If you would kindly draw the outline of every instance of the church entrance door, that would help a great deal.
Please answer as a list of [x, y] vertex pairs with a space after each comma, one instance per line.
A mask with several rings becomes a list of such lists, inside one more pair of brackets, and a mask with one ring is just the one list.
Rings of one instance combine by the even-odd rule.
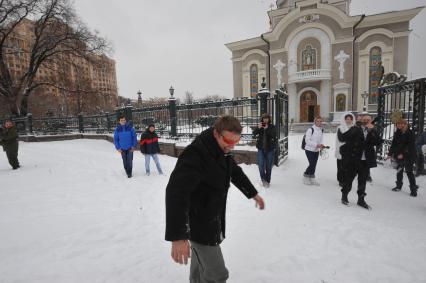
[[300, 100], [300, 122], [313, 122], [316, 116], [318, 116], [320, 112], [320, 107], [317, 103], [317, 97], [315, 93], [311, 91], [306, 91], [301, 95]]

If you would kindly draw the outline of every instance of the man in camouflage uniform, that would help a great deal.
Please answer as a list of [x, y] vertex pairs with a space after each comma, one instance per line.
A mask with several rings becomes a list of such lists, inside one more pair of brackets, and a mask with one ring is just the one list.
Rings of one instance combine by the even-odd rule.
[[9, 119], [5, 121], [3, 130], [1, 131], [0, 132], [0, 143], [3, 147], [3, 149], [6, 153], [9, 162], [13, 169], [14, 170], [15, 170], [21, 167], [20, 166], [18, 159], [18, 132], [12, 121]]

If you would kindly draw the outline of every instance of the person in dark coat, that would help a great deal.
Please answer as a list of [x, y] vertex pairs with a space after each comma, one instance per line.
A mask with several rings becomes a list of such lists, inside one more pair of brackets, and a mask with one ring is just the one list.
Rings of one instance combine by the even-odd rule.
[[413, 132], [409, 127], [407, 120], [403, 119], [399, 119], [396, 124], [397, 129], [393, 137], [391, 146], [387, 157], [392, 157], [398, 163], [397, 170], [397, 176], [396, 187], [391, 190], [395, 191], [399, 191], [402, 189], [403, 181], [403, 173], [404, 169], [405, 169], [410, 185], [410, 196], [415, 197], [417, 196], [417, 190], [418, 188], [413, 171], [413, 165], [416, 159], [415, 136]]
[[377, 167], [375, 146], [381, 145], [381, 139], [377, 131], [371, 123], [372, 120], [370, 115], [366, 114], [361, 117], [361, 122], [357, 122], [354, 126], [350, 127], [345, 133], [338, 132], [338, 138], [340, 142], [344, 142], [345, 144], [341, 146], [340, 151], [342, 158], [342, 165], [344, 169], [344, 183], [341, 190], [342, 194], [341, 202], [345, 205], [349, 205], [348, 195], [351, 190], [353, 181], [356, 176], [358, 176], [358, 191], [357, 189], [358, 199], [357, 204], [363, 208], [370, 209], [370, 206], [365, 201], [366, 191], [366, 184], [368, 173], [370, 168]]
[[225, 214], [228, 190], [231, 182], [248, 198], [253, 198], [260, 209], [264, 209], [264, 202], [248, 178], [237, 164], [230, 153], [234, 146], [239, 142], [242, 129], [239, 120], [232, 116], [221, 116], [215, 123], [213, 127], [204, 131], [182, 152], [170, 177], [166, 190], [166, 224], [165, 239], [172, 242], [171, 256], [176, 263], [187, 264], [188, 257], [191, 257], [190, 282], [226, 282], [229, 275], [225, 265], [220, 246], [225, 237]]
[[158, 141], [158, 136], [155, 131], [155, 127], [152, 123], [141, 136], [140, 143], [140, 149], [142, 153], [145, 157], [145, 163], [146, 175], [149, 176], [150, 174], [150, 157], [154, 160], [158, 171], [161, 176], [163, 174], [158, 157], [158, 153], [160, 152], [160, 149]]
[[137, 145], [137, 140], [136, 133], [134, 129], [131, 125], [126, 122], [126, 118], [121, 115], [118, 119], [119, 124], [116, 128], [114, 132], [114, 144], [117, 151], [121, 154], [124, 168], [129, 179], [132, 177], [133, 159], [133, 152]]
[[424, 159], [423, 146], [426, 145], [426, 132], [424, 131], [420, 134], [419, 134], [416, 140], [417, 159], [416, 160], [416, 177], [420, 175], [425, 175], [426, 173], [424, 167]]
[[3, 149], [6, 153], [9, 163], [12, 167], [13, 171], [21, 167], [18, 160], [19, 138], [18, 132], [12, 121], [13, 120], [7, 119], [4, 123], [4, 127], [2, 131], [1, 132], [0, 138], [0, 142], [3, 147]]
[[259, 123], [257, 128], [253, 131], [253, 135], [256, 140], [256, 146], [258, 150], [257, 158], [260, 175], [263, 187], [269, 187], [271, 180], [271, 173], [273, 165], [274, 159], [274, 154], [276, 146], [277, 138], [276, 128], [272, 123], [270, 115], [265, 113], [261, 118], [261, 122]]

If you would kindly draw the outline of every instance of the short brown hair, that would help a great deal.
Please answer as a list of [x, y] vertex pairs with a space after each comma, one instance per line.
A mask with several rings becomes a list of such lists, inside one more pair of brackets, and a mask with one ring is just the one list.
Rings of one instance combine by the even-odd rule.
[[241, 134], [242, 130], [242, 127], [239, 120], [233, 116], [229, 115], [225, 115], [220, 117], [215, 121], [213, 127], [217, 132], [222, 133], [223, 131], [227, 131], [239, 134]]

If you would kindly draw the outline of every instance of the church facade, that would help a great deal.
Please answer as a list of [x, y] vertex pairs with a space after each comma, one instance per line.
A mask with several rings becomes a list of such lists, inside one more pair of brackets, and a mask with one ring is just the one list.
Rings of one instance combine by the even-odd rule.
[[285, 83], [289, 96], [289, 119], [294, 122], [312, 122], [315, 116], [321, 115], [327, 121], [338, 121], [344, 111], [362, 111], [364, 104], [364, 96], [369, 109], [374, 109], [377, 103], [378, 85], [383, 67], [385, 72], [395, 71], [401, 74], [407, 74], [410, 27], [410, 22], [424, 7], [400, 11], [371, 15], [351, 16], [349, 12], [350, 0], [277, 0], [277, 9], [268, 12], [270, 20], [270, 30], [258, 37], [226, 44], [232, 54], [233, 70], [234, 98], [257, 96], [263, 76], [267, 79], [268, 86], [272, 91]]

